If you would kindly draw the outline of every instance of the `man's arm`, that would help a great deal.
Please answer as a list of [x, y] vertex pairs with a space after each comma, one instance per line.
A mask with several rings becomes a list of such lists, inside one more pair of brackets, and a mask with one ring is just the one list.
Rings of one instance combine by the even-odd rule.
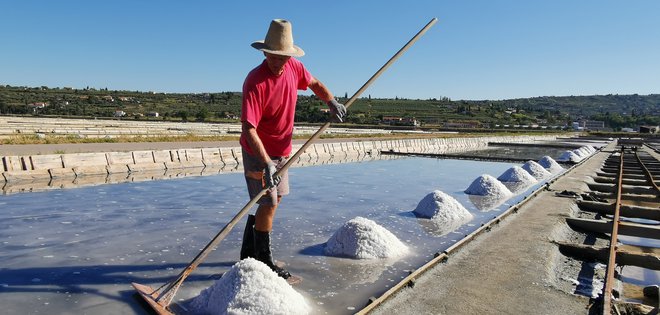
[[343, 104], [339, 103], [335, 100], [333, 95], [325, 85], [317, 79], [313, 78], [309, 84], [309, 88], [313, 91], [315, 95], [325, 102], [328, 106], [331, 112], [331, 120], [342, 122], [343, 118], [346, 113], [346, 109]]
[[308, 85], [315, 95], [325, 102], [327, 102], [334, 98], [333, 94], [330, 91], [324, 84], [315, 78], [313, 78], [309, 85]]
[[257, 176], [263, 176], [267, 188], [276, 186], [280, 180], [280, 176], [275, 176], [277, 169], [274, 163], [267, 153], [264, 146], [257, 133], [256, 128], [249, 123], [245, 121], [242, 124], [242, 133], [251, 149], [254, 154], [262, 162], [265, 167], [262, 175]]
[[257, 133], [256, 128], [246, 121], [242, 122], [242, 133], [255, 156], [266, 165], [268, 162], [272, 162], [266, 151], [264, 146]]

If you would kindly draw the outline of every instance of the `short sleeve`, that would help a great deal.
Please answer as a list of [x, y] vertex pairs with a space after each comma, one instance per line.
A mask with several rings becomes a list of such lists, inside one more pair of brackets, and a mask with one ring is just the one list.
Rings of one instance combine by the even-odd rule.
[[309, 84], [313, 79], [313, 77], [305, 67], [302, 62], [301, 62], [294, 58], [291, 58], [293, 62], [292, 63], [297, 74], [298, 78], [298, 82], [297, 89], [300, 90], [305, 90], [308, 88]]
[[263, 109], [259, 100], [259, 91], [257, 85], [251, 85], [246, 83], [243, 87], [242, 107], [241, 116], [241, 121], [250, 123], [253, 127], [257, 127], [263, 113]]

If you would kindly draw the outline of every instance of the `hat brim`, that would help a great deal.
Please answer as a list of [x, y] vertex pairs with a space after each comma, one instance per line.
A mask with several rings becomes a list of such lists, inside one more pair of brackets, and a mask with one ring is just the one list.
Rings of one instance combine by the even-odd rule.
[[295, 45], [293, 45], [293, 49], [284, 51], [280, 50], [273, 50], [264, 43], [264, 41], [255, 41], [250, 45], [254, 48], [258, 50], [266, 52], [272, 54], [287, 56], [298, 57], [304, 56], [304, 51], [299, 47]]

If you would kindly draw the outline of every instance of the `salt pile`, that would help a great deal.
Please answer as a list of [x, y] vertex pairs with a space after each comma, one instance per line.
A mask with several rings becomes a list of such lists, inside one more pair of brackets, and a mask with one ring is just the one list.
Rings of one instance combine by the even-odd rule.
[[589, 146], [583, 146], [577, 149], [570, 151], [565, 151], [558, 159], [558, 161], [577, 163], [589, 156], [597, 151], [593, 146], [587, 145]]
[[439, 190], [435, 190], [424, 197], [418, 204], [413, 212], [419, 217], [431, 219], [440, 234], [445, 234], [450, 232], [473, 219], [473, 215], [455, 199], [449, 195]]
[[579, 162], [583, 159], [580, 157], [572, 151], [565, 151], [565, 152], [561, 154], [557, 161], [566, 162], [578, 163]]
[[564, 168], [558, 164], [555, 160], [548, 156], [543, 156], [538, 162], [539, 166], [540, 165], [550, 172], [550, 173], [555, 174], [559, 173], [564, 170]]
[[583, 159], [591, 154], [583, 147], [577, 149], [575, 149], [571, 152], [573, 152], [582, 159]]
[[513, 166], [500, 175], [497, 179], [502, 182], [519, 182], [525, 184], [533, 184], [537, 182], [536, 178], [522, 168], [518, 166]]
[[341, 256], [359, 259], [390, 258], [399, 257], [408, 253], [408, 248], [393, 234], [383, 227], [371, 220], [361, 217], [356, 217], [347, 222], [334, 233], [327, 243], [324, 251], [326, 255], [335, 256]]
[[542, 166], [534, 161], [530, 160], [523, 164], [522, 168], [526, 171], [532, 176], [538, 180], [541, 180], [551, 176], [552, 174], [548, 171]]
[[186, 305], [190, 313], [197, 314], [308, 314], [312, 311], [302, 295], [294, 290], [284, 279], [280, 277], [264, 264], [251, 258], [239, 261], [235, 265], [210, 287], [204, 290]]
[[470, 186], [464, 191], [466, 194], [473, 195], [487, 196], [494, 197], [498, 199], [501, 198], [510, 197], [512, 194], [507, 187], [492, 176], [487, 174], [483, 174], [472, 182]]

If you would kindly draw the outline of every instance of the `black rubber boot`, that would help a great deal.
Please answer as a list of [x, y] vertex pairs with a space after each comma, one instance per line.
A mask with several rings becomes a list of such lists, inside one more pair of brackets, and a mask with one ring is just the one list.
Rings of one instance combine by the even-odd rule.
[[243, 240], [240, 255], [240, 260], [250, 257], [254, 258], [256, 257], [255, 252], [254, 228], [255, 222], [255, 215], [248, 215], [246, 225], [243, 236]]
[[271, 249], [270, 236], [270, 232], [263, 232], [255, 230], [254, 229], [255, 249], [256, 259], [264, 263], [269, 267], [281, 277], [287, 279], [292, 276], [288, 271], [275, 265], [273, 258]]

